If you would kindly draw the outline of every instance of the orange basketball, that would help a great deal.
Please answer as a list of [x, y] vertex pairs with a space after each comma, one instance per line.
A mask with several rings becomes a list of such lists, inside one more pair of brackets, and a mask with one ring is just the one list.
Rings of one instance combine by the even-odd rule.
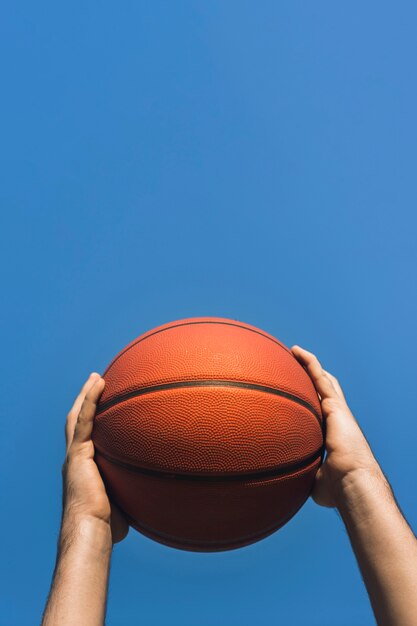
[[310, 377], [288, 348], [273, 336], [251, 325], [223, 318], [203, 317], [179, 320], [160, 326], [143, 334], [119, 352], [103, 374], [106, 384], [97, 409], [93, 433], [96, 460], [110, 497], [123, 511], [132, 527], [156, 541], [175, 548], [204, 552], [234, 549], [253, 543], [271, 534], [291, 519], [308, 498], [323, 455], [323, 428], [320, 402]]

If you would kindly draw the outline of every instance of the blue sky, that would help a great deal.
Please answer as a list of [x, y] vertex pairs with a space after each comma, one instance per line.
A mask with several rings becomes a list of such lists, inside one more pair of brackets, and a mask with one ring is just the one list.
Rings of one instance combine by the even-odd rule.
[[[164, 1], [145, 2], [6, 3], [0, 14], [2, 223], [3, 315], [2, 416], [0, 434], [2, 513], [1, 520], [0, 623], [9, 626], [25, 626], [39, 622], [50, 585], [60, 521], [65, 416], [90, 371], [102, 372], [120, 348], [145, 331], [169, 321], [195, 316], [224, 316], [258, 326], [290, 346], [296, 343], [316, 353], [326, 369], [338, 377], [349, 402], [389, 480], [409, 523], [416, 529], [416, 287], [416, 81], [415, 2], [336, 3], [330, 2]], [[108, 626], [131, 624], [201, 626], [373, 624], [370, 606], [344, 527], [335, 511], [318, 507], [310, 499], [294, 519], [277, 533], [249, 547], [224, 553], [198, 554], [167, 548], [133, 531], [114, 549], [107, 614]]]

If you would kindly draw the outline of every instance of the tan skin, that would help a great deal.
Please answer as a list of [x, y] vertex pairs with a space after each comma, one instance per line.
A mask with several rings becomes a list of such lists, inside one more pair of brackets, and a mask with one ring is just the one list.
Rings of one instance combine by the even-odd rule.
[[92, 373], [84, 385], [68, 415], [65, 428], [66, 442], [66, 455], [62, 468], [64, 487], [64, 517], [70, 510], [80, 516], [87, 515], [101, 520], [110, 526], [113, 544], [121, 541], [128, 533], [128, 525], [120, 511], [108, 498], [106, 491], [94, 458], [94, 447], [91, 437], [96, 406], [106, 382], [96, 373]]
[[367, 442], [357, 422], [347, 404], [343, 391], [336, 377], [323, 368], [315, 355], [295, 345], [291, 349], [294, 355], [308, 373], [314, 384], [320, 400], [322, 412], [326, 425], [326, 460], [317, 472], [312, 497], [317, 504], [327, 507], [337, 507], [339, 503], [342, 482], [347, 476], [360, 469], [373, 471], [377, 468], [377, 463]]
[[[345, 524], [368, 591], [378, 626], [417, 626], [417, 541], [397, 506], [392, 491], [347, 403], [340, 385], [336, 378], [323, 368], [315, 355], [295, 345], [290, 350], [312, 379], [320, 400], [323, 416], [326, 421], [326, 459], [317, 474], [312, 496], [318, 505], [338, 508]], [[91, 436], [97, 404], [106, 382], [95, 372], [87, 380], [67, 417], [66, 430], [67, 451], [63, 467], [64, 503], [57, 562], [52, 585], [41, 626], [104, 625], [109, 570], [112, 545], [125, 537], [129, 528], [122, 514], [108, 498], [94, 458], [94, 449]]]

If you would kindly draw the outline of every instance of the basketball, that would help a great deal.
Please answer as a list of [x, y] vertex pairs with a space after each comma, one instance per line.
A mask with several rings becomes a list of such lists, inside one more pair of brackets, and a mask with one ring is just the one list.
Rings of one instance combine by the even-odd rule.
[[275, 532], [293, 517], [310, 495], [316, 473], [323, 459], [324, 443], [323, 423], [319, 398], [310, 377], [289, 349], [273, 336], [254, 326], [234, 320], [214, 317], [199, 317], [179, 320], [159, 326], [139, 336], [116, 355], [103, 374], [106, 384], [97, 407], [93, 433], [96, 461], [110, 498], [121, 508], [131, 526], [144, 535], [167, 546], [190, 551], [209, 552], [229, 550], [252, 544]]

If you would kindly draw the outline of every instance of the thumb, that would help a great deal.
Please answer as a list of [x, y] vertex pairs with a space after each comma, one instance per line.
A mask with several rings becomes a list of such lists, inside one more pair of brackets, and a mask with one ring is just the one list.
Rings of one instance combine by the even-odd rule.
[[110, 501], [111, 509], [111, 524], [112, 540], [113, 544], [121, 541], [125, 538], [129, 531], [129, 525], [122, 512], [112, 501]]
[[328, 482], [325, 475], [325, 467], [323, 464], [316, 473], [315, 481], [311, 495], [312, 499], [319, 505], [325, 507], [335, 507], [331, 493], [329, 493], [329, 489]]

